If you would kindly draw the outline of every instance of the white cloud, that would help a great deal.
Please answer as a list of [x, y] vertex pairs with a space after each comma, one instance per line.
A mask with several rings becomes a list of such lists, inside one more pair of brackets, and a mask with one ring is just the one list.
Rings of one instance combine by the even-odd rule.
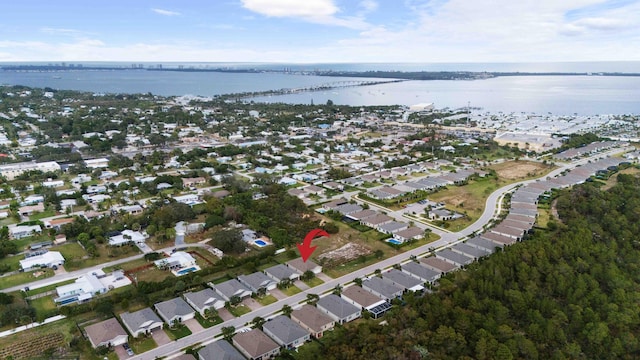
[[332, 0], [241, 0], [244, 8], [263, 15], [273, 17], [316, 17], [329, 16], [338, 12], [338, 7], [334, 4]]
[[177, 16], [181, 15], [181, 13], [173, 11], [162, 9], [157, 8], [153, 8], [152, 11], [158, 14], [165, 16]]
[[378, 7], [378, 3], [376, 1], [372, 0], [364, 0], [360, 2], [359, 6], [366, 12], [371, 12], [375, 11]]

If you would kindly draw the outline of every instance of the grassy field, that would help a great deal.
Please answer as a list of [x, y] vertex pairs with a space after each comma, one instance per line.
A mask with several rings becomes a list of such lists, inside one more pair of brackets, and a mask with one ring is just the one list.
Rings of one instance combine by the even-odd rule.
[[266, 296], [254, 298], [259, 303], [264, 306], [277, 302], [277, 299], [272, 295], [264, 295]]
[[[0, 266], [8, 266], [9, 270], [7, 271], [16, 271], [20, 269], [19, 261], [24, 259], [24, 255], [11, 255], [13, 256], [8, 256], [4, 258], [0, 259]], [[2, 281], [1, 279], [0, 277], [0, 281]]]
[[[103, 244], [99, 244], [97, 247], [99, 256], [95, 257], [96, 258], [91, 257], [75, 259], [72, 259], [65, 261], [65, 270], [71, 271], [94, 266], [110, 261], [126, 258], [135, 255], [140, 254], [140, 250], [135, 246], [131, 245], [132, 246], [113, 247]], [[65, 246], [71, 244], [66, 244]]]
[[89, 254], [85, 251], [79, 243], [71, 242], [60, 246], [56, 246], [53, 250], [58, 251], [62, 254], [66, 261], [74, 259], [81, 259]]
[[36, 310], [37, 321], [42, 321], [46, 318], [54, 315], [58, 313], [57, 308], [52, 296], [45, 296], [40, 298], [28, 301]]
[[[612, 176], [607, 180], [605, 185], [600, 188], [604, 191], [605, 191], [611, 188], [617, 184], [617, 174]], [[619, 171], [619, 174], [637, 175], [640, 174], [640, 169], [639, 169], [635, 167], [629, 167], [629, 168]]]
[[[0, 289], [4, 289], [19, 285], [28, 283], [34, 281], [44, 279], [50, 277], [54, 275], [54, 271], [51, 269], [43, 269], [43, 270], [24, 272], [11, 275], [0, 278]], [[41, 273], [38, 277], [33, 275], [37, 273]]]
[[36, 213], [30, 216], [29, 219], [31, 221], [38, 220], [49, 217], [52, 217], [56, 215], [56, 211], [53, 209], [49, 210], [44, 210], [46, 211]]
[[64, 285], [69, 284], [75, 282], [75, 279], [71, 279], [66, 281], [65, 281], [54, 284], [40, 288], [32, 290], [29, 290], [26, 295], [31, 296], [43, 293], [54, 290], [58, 287]]

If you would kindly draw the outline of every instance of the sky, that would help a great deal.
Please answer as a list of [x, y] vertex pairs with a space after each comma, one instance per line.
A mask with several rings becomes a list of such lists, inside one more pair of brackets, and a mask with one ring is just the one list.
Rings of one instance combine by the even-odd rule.
[[232, 62], [327, 63], [531, 62], [572, 61], [640, 61], [640, 0], [183, 0], [179, 1], [123, 0], [20, 0], [3, 2], [0, 12], [0, 62], [41, 61]]

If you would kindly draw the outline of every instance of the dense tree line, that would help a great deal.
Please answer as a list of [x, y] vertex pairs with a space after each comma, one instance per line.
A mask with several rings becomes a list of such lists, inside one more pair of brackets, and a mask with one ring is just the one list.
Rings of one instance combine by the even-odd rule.
[[362, 322], [352, 328], [339, 328], [336, 335], [328, 337], [321, 344], [315, 343], [301, 347], [298, 358], [305, 359], [537, 359], [631, 359], [640, 357], [640, 308], [637, 304], [640, 300], [640, 241], [636, 240], [640, 229], [640, 180], [630, 175], [618, 175], [618, 184], [605, 193], [592, 184], [583, 185], [562, 193], [557, 204], [562, 223], [552, 223], [549, 231], [539, 230], [529, 239], [472, 265], [466, 270], [445, 276], [434, 294], [418, 297], [409, 294], [405, 298], [407, 306], [395, 308], [386, 318], [388, 326], [381, 326], [373, 322]]

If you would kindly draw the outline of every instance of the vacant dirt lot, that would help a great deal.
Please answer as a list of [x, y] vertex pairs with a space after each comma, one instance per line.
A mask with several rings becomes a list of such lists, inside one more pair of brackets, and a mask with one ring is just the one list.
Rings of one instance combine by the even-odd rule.
[[495, 170], [499, 178], [499, 179], [510, 180], [520, 179], [540, 175], [548, 171], [549, 167], [542, 163], [526, 161], [508, 161], [500, 164], [492, 165], [491, 168]]
[[349, 243], [335, 250], [327, 252], [319, 256], [319, 259], [325, 259], [335, 264], [344, 263], [355, 259], [362, 255], [367, 255], [371, 253], [370, 249], [362, 245], [354, 243]]

